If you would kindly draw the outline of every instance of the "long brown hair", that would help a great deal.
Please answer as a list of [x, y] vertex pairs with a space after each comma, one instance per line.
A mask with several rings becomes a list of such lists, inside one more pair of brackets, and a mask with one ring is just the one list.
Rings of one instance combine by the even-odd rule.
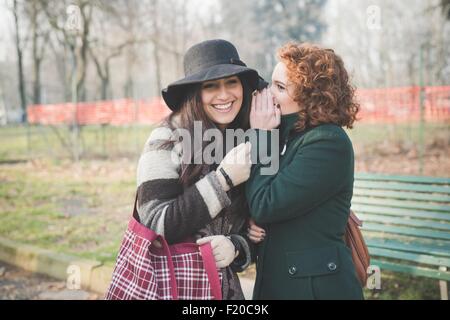
[[[173, 130], [178, 128], [182, 128], [188, 130], [192, 138], [195, 138], [194, 131], [194, 121], [202, 121], [202, 127], [203, 131], [211, 128], [217, 128], [205, 112], [201, 97], [201, 84], [196, 84], [187, 88], [185, 97], [180, 103], [180, 108], [165, 119], [166, 124]], [[205, 164], [195, 164], [194, 159], [195, 155], [202, 151], [209, 142], [202, 141], [196, 144], [190, 140], [192, 153], [191, 158], [189, 163], [181, 163], [180, 181], [185, 188], [197, 182], [203, 173], [213, 171], [218, 164], [213, 165]], [[234, 231], [240, 228], [239, 220], [241, 222], [243, 212], [246, 220], [249, 211], [247, 202], [245, 196], [245, 184], [240, 184], [229, 191], [232, 200], [230, 206], [226, 209], [230, 214], [230, 222]], [[243, 89], [243, 99], [241, 108], [235, 119], [226, 129], [241, 129], [246, 130], [250, 127], [249, 120], [250, 107], [252, 94], [251, 89], [245, 76], [238, 76], [241, 82]], [[163, 148], [172, 147], [178, 141], [168, 141], [162, 144]], [[202, 146], [200, 150], [193, 150], [195, 145]], [[176, 125], [173, 121], [176, 116]], [[223, 150], [225, 155], [228, 150]]]

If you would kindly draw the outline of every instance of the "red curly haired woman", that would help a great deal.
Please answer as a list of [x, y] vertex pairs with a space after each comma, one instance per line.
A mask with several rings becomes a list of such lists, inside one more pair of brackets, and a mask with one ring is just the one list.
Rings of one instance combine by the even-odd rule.
[[[343, 127], [352, 128], [359, 107], [354, 98], [354, 92], [342, 60], [333, 50], [325, 49], [309, 44], [288, 43], [278, 50], [279, 61], [273, 72], [271, 89], [258, 94], [253, 103], [250, 119], [253, 127], [262, 130], [274, 129], [267, 120], [274, 115], [274, 108], [281, 108], [279, 172], [275, 175], [264, 175], [260, 172], [264, 165], [255, 163], [246, 186], [246, 193], [251, 215], [257, 224], [249, 229], [249, 237], [258, 243], [257, 273], [253, 299], [363, 299], [363, 293], [356, 274], [350, 250], [343, 241], [353, 192], [354, 172], [354, 156], [352, 144]], [[273, 95], [274, 105], [263, 105], [263, 95]]]

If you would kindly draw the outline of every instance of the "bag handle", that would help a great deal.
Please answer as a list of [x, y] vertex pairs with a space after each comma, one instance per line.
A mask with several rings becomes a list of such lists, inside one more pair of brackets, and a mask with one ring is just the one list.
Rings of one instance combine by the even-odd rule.
[[[149, 240], [152, 242], [158, 240], [162, 245], [164, 254], [167, 258], [168, 265], [169, 269], [169, 273], [172, 299], [178, 300], [178, 290], [175, 276], [174, 271], [174, 267], [168, 244], [164, 237], [155, 233], [155, 232], [151, 231], [149, 235]], [[136, 221], [140, 223], [139, 216], [137, 210], [138, 193], [136, 190], [136, 194], [134, 204], [133, 213], [133, 217]]]
[[179, 300], [178, 293], [178, 289], [175, 275], [173, 262], [168, 244], [164, 237], [158, 235], [157, 240], [158, 240], [162, 243], [164, 251], [165, 257], [166, 255], [169, 268], [169, 272], [171, 287], [171, 291], [173, 300]]
[[363, 223], [362, 222], [356, 215], [352, 210], [350, 210], [350, 214], [349, 217], [358, 227], [362, 227]]
[[[203, 263], [208, 279], [210, 283], [212, 294], [216, 300], [222, 300], [222, 292], [218, 272], [216, 268], [215, 261], [213, 254], [212, 248], [209, 242], [199, 246], [199, 248]], [[175, 276], [174, 269], [173, 261], [171, 255], [169, 246], [167, 242], [164, 237], [153, 232], [154, 238], [150, 240], [153, 241], [158, 240], [162, 244], [164, 253], [168, 260], [169, 272], [171, 287], [171, 292], [173, 300], [178, 300], [178, 289]], [[136, 192], [133, 211], [133, 217], [136, 221], [140, 222], [138, 213], [137, 208], [138, 192]]]
[[218, 273], [215, 262], [212, 249], [210, 241], [199, 246], [200, 251], [202, 258], [205, 270], [207, 274], [211, 287], [212, 294], [216, 300], [222, 300], [222, 291]]

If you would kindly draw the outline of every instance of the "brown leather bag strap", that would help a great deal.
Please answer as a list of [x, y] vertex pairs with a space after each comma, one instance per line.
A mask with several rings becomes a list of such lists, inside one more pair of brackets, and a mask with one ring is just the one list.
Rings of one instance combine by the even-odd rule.
[[360, 227], [362, 227], [363, 223], [362, 222], [356, 215], [352, 210], [350, 210], [350, 214], [349, 218], [353, 221]]
[[351, 250], [352, 258], [355, 268], [356, 273], [360, 282], [363, 287], [366, 285], [367, 277], [367, 269], [370, 264], [370, 257], [367, 246], [365, 242], [360, 228], [362, 225], [362, 221], [358, 219], [355, 213], [351, 209], [348, 221], [344, 238], [345, 242], [350, 249]]

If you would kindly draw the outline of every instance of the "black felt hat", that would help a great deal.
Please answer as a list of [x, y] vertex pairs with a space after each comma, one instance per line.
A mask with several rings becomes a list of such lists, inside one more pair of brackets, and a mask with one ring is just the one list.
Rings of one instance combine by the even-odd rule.
[[258, 74], [256, 70], [247, 67], [245, 63], [240, 60], [239, 55], [234, 45], [225, 40], [217, 39], [213, 40], [208, 40], [197, 44], [188, 49], [184, 57], [184, 69], [185, 77], [168, 85], [168, 87], [162, 90], [162, 95], [164, 100], [171, 110], [176, 111], [179, 107], [179, 103], [184, 96], [187, 89], [189, 89], [189, 85], [211, 80], [215, 80], [232, 76], [239, 76], [245, 78], [252, 90], [264, 88], [268, 84]]

